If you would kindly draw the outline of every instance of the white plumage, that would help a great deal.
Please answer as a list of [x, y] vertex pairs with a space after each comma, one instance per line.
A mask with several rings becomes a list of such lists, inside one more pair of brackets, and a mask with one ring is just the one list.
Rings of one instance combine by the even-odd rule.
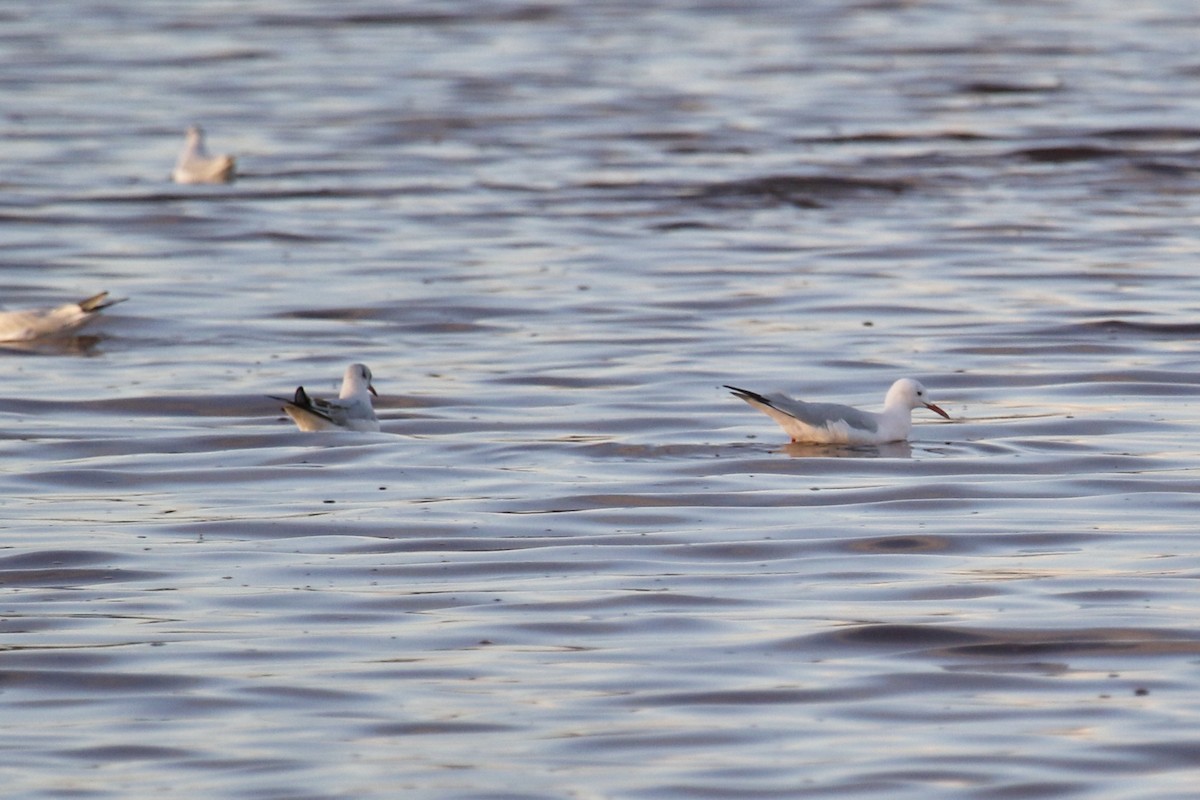
[[126, 299], [109, 299], [108, 292], [102, 292], [84, 300], [50, 308], [17, 310], [0, 313], [0, 342], [17, 342], [68, 336], [95, 318], [98, 312]]
[[810, 403], [779, 394], [767, 396], [728, 385], [733, 394], [774, 419], [795, 442], [827, 444], [879, 444], [907, 440], [912, 428], [911, 413], [914, 408], [925, 407], [948, 419], [949, 415], [942, 409], [928, 400], [926, 388], [918, 381], [906, 378], [895, 381], [886, 396], [883, 411], [879, 413], [868, 412], [844, 405], [828, 403]]
[[292, 398], [270, 396], [284, 403], [283, 410], [297, 425], [301, 431], [317, 431], [342, 429], [360, 431], [380, 431], [380, 425], [372, 405], [371, 396], [377, 394], [372, 384], [372, 374], [367, 366], [355, 363], [349, 366], [345, 371], [339, 397], [335, 399], [311, 398], [301, 385]]
[[208, 153], [205, 143], [203, 130], [198, 126], [191, 126], [187, 131], [185, 144], [172, 173], [172, 178], [176, 183], [185, 184], [216, 183], [226, 183], [233, 179], [235, 160], [233, 156], [225, 154], [213, 156]]

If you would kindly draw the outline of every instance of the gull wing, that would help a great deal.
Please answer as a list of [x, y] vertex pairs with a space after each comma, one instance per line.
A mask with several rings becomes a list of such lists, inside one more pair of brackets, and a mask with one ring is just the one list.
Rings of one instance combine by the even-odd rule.
[[[346, 429], [362, 431], [376, 431], [380, 430], [378, 420], [369, 404], [363, 409], [336, 401], [310, 397], [301, 385], [291, 399], [274, 396], [268, 396], [284, 403], [283, 411], [294, 420], [300, 429], [306, 431], [315, 431], [335, 429]], [[354, 413], [360, 410], [364, 413]]]
[[782, 394], [764, 395], [736, 387], [726, 385], [736, 396], [770, 416], [786, 428], [795, 421], [813, 428], [827, 428], [842, 423], [860, 431], [874, 432], [879, 429], [876, 415], [846, 405], [827, 403], [810, 403], [795, 399]]

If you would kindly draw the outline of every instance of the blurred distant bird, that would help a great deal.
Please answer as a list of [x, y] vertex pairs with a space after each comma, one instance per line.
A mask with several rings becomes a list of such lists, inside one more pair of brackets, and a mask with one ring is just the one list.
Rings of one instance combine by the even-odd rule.
[[916, 380], [905, 378], [896, 381], [886, 395], [883, 412], [879, 413], [865, 412], [846, 405], [827, 403], [809, 403], [779, 394], [768, 396], [726, 385], [734, 395], [773, 418], [795, 442], [830, 444], [879, 444], [907, 440], [912, 428], [911, 411], [919, 407], [925, 407], [948, 419], [949, 415], [941, 408], [928, 401], [925, 387]]
[[108, 292], [102, 292], [84, 300], [52, 308], [17, 310], [0, 313], [0, 342], [30, 341], [36, 339], [67, 336], [89, 322], [102, 310], [122, 301], [127, 298], [109, 299]]
[[380, 431], [380, 425], [371, 403], [371, 395], [378, 395], [372, 384], [372, 373], [364, 364], [352, 364], [345, 371], [339, 397], [335, 399], [311, 398], [301, 385], [292, 398], [269, 396], [284, 403], [283, 411], [294, 420], [301, 431], [317, 431], [337, 429], [345, 429], [357, 431]]
[[200, 127], [195, 125], [188, 128], [184, 148], [179, 157], [172, 173], [172, 179], [176, 182], [182, 184], [215, 183], [225, 183], [231, 181], [234, 175], [235, 159], [230, 155], [211, 156], [207, 151], [204, 140], [204, 132]]

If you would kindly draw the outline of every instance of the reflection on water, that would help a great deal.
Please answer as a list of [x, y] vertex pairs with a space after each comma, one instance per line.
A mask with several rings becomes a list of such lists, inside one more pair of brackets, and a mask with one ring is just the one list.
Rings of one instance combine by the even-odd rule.
[[[249, 3], [20, 5], [6, 9], [0, 37], [10, 56], [0, 279], [12, 295], [62, 296], [102, 284], [131, 299], [85, 337], [0, 352], [7, 367], [0, 405], [3, 756], [12, 796], [394, 797], [708, 797], [957, 797], [1191, 798], [1197, 564], [1190, 547], [1197, 510], [1194, 221], [1196, 11], [1186, 4], [1054, 3], [980, 9], [972, 4], [453, 5]], [[741, 377], [814, 396], [870, 402], [880, 386], [913, 373], [937, 391], [954, 423], [917, 424], [910, 442], [868, 447], [793, 445], [718, 388]], [[373, 366], [384, 434], [307, 435], [293, 429], [267, 394], [360, 360]], [[214, 188], [169, 183], [181, 129], [204, 123], [238, 159], [239, 182]]]
[[0, 342], [0, 354], [72, 355], [79, 356], [93, 356], [101, 354], [98, 348], [103, 336], [89, 335], [41, 338], [23, 341], [14, 341]]
[[823, 445], [789, 442], [782, 447], [781, 451], [792, 457], [859, 458], [881, 457], [886, 458], [912, 458], [913, 448], [911, 442], [896, 442], [857, 446]]

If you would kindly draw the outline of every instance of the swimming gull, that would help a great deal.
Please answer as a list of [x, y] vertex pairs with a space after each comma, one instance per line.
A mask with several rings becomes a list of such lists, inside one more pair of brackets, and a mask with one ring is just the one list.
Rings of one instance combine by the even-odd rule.
[[358, 431], [380, 431], [380, 424], [372, 406], [371, 395], [378, 395], [372, 384], [372, 373], [366, 365], [356, 363], [349, 366], [345, 371], [339, 397], [335, 399], [311, 398], [301, 385], [292, 398], [269, 396], [284, 403], [283, 410], [297, 425], [301, 431], [317, 431], [343, 429]]
[[204, 132], [199, 126], [193, 125], [187, 129], [185, 146], [178, 159], [171, 178], [176, 182], [182, 184], [215, 183], [225, 183], [232, 180], [235, 166], [235, 158], [227, 154], [212, 156], [207, 151], [204, 140]]
[[838, 404], [805, 402], [780, 394], [766, 396], [747, 390], [725, 385], [736, 396], [765, 413], [777, 422], [794, 442], [830, 444], [877, 444], [907, 440], [912, 426], [911, 413], [914, 408], [925, 407], [948, 419], [949, 415], [941, 408], [927, 400], [927, 391], [921, 383], [913, 379], [904, 378], [896, 381], [887, 392], [882, 413], [873, 413]]
[[124, 300], [125, 298], [109, 299], [108, 292], [102, 292], [84, 300], [50, 308], [16, 310], [0, 313], [0, 341], [8, 342], [67, 336], [93, 319], [100, 311]]

